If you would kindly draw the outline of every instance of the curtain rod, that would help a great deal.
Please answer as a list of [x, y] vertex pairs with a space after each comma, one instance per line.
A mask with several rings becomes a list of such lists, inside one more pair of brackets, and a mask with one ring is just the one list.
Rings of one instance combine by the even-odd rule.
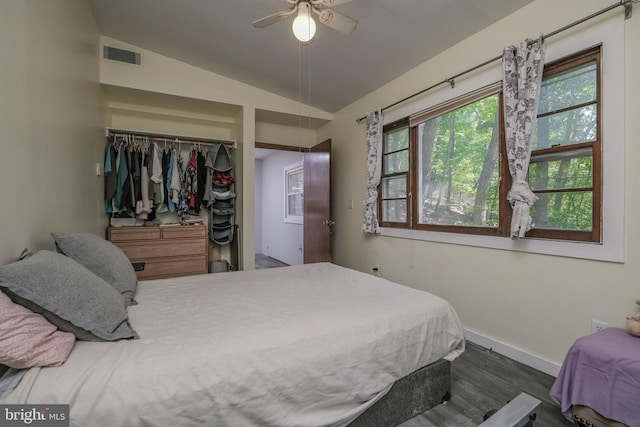
[[163, 139], [167, 142], [192, 143], [204, 145], [223, 144], [227, 145], [232, 150], [236, 148], [236, 142], [232, 140], [225, 140], [201, 138], [190, 137], [146, 132], [107, 128], [106, 129], [106, 136], [109, 137], [112, 135], [130, 135], [143, 138], [146, 137], [154, 139]]
[[[632, 12], [632, 4], [640, 2], [640, 0], [620, 0], [620, 1], [594, 13], [574, 22], [542, 36], [545, 39], [552, 37], [560, 33], [585, 22], [610, 11], [620, 6], [624, 6], [625, 10], [625, 19], [631, 18]], [[381, 109], [383, 111], [396, 106], [409, 100], [417, 96], [427, 92], [443, 84], [449, 84], [453, 89], [455, 86], [455, 79], [485, 66], [502, 58], [502, 55], [499, 55], [473, 67], [465, 70], [451, 77], [413, 94], [391, 104]], [[356, 119], [356, 123], [359, 123], [365, 119], [366, 119], [366, 115]]]

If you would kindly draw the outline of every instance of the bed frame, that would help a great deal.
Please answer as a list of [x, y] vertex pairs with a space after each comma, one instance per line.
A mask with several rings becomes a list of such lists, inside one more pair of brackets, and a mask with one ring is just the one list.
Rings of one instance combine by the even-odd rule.
[[414, 372], [396, 381], [388, 393], [349, 424], [349, 427], [396, 426], [416, 416], [433, 407], [449, 400], [450, 396], [450, 370], [451, 362], [441, 359]]
[[[442, 359], [434, 363], [426, 366], [396, 381], [387, 394], [347, 426], [351, 427], [396, 426], [442, 403], [446, 403], [450, 398], [450, 362]], [[541, 408], [541, 401], [525, 393], [520, 393], [516, 398], [510, 401], [503, 407], [486, 415], [484, 421], [479, 427], [533, 427], [536, 416], [536, 411]], [[586, 426], [601, 424], [587, 424]], [[610, 427], [618, 427], [617, 424]]]

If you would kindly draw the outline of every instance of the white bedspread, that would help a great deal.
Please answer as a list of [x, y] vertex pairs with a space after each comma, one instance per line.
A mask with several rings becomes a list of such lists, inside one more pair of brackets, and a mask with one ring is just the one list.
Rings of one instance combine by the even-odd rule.
[[129, 307], [130, 320], [141, 339], [111, 343], [78, 342], [67, 362], [61, 367], [31, 370], [10, 398], [15, 403], [70, 403], [72, 425], [79, 426], [306, 426], [339, 426], [347, 424], [388, 391], [394, 381], [443, 357], [452, 360], [464, 350], [463, 330], [456, 313], [446, 301], [429, 293], [398, 285], [373, 276], [325, 263], [266, 270], [223, 273], [141, 282], [136, 296], [139, 305]]

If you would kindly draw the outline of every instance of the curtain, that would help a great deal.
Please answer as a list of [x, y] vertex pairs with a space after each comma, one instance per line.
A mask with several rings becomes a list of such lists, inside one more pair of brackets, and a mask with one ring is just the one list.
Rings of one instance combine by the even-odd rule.
[[538, 198], [531, 190], [527, 181], [527, 176], [531, 153], [532, 136], [535, 126], [544, 61], [544, 42], [542, 37], [535, 41], [527, 40], [516, 46], [509, 46], [504, 49], [503, 58], [504, 77], [503, 81], [506, 142], [506, 147], [510, 174], [513, 179], [512, 186], [507, 197], [513, 209], [511, 225], [511, 238], [524, 238], [526, 233], [532, 226], [532, 219], [530, 213], [530, 208]]
[[362, 232], [372, 234], [380, 234], [380, 230], [377, 213], [378, 187], [380, 183], [382, 164], [382, 140], [383, 136], [382, 125], [382, 113], [380, 109], [370, 112], [366, 114], [367, 135], [367, 156], [368, 160], [367, 169], [367, 192], [364, 203], [365, 209]]

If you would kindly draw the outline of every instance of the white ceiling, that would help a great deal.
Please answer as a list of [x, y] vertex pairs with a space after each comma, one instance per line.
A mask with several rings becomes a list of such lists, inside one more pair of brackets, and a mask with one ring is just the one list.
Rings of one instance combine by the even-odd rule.
[[263, 29], [256, 29], [250, 24], [255, 20], [288, 8], [283, 2], [276, 0], [89, 0], [101, 34], [175, 59], [330, 112], [335, 112], [496, 21], [534, 0], [355, 0], [334, 6], [335, 10], [358, 20], [358, 26], [352, 34], [344, 35], [320, 23], [313, 44], [300, 47], [291, 30], [291, 18]]

